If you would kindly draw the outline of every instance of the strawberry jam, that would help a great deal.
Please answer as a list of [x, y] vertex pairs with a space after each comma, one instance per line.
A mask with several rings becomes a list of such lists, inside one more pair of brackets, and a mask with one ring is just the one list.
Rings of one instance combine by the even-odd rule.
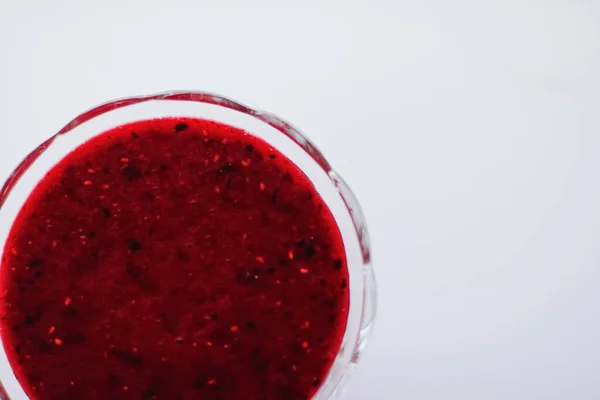
[[311, 398], [322, 384], [339, 350], [345, 330], [349, 304], [347, 261], [340, 231], [331, 213], [307, 177], [287, 158], [264, 141], [237, 128], [211, 121], [189, 118], [168, 118], [137, 122], [112, 129], [86, 142], [53, 167], [30, 194], [14, 222], [4, 249], [1, 267], [1, 337], [14, 373], [31, 400], [192, 399], [293, 400]]

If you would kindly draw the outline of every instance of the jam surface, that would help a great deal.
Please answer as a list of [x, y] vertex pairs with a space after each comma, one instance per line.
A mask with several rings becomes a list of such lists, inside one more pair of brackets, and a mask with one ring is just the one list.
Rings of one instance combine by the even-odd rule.
[[310, 399], [322, 384], [339, 349], [345, 329], [349, 303], [347, 262], [340, 232], [331, 213], [306, 176], [292, 162], [267, 143], [236, 128], [210, 121], [188, 118], [139, 121], [107, 131], [82, 145], [53, 167], [32, 192], [17, 217], [6, 242], [1, 267], [1, 335], [12, 368], [30, 398], [40, 400], [99, 399], [285, 400]]

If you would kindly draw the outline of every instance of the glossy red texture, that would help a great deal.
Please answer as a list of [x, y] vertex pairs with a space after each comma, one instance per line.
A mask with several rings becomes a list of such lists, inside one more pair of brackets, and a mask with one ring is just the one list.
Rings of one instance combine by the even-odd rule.
[[105, 132], [76, 149], [54, 167], [32, 192], [13, 225], [2, 260], [2, 337], [13, 369], [31, 399], [222, 399], [310, 399], [322, 384], [340, 347], [348, 314], [348, 272], [342, 237], [333, 216], [306, 176], [286, 157], [260, 139], [228, 125], [193, 118], [169, 118], [137, 122]]

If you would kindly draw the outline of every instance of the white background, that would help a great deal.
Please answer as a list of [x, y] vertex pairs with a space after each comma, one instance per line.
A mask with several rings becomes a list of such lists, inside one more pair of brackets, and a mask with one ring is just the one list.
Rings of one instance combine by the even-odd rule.
[[0, 181], [4, 179], [26, 153], [76, 115], [94, 105], [117, 97], [175, 89], [199, 89], [217, 92], [284, 117], [307, 132], [356, 191], [370, 224], [380, 295], [378, 322], [370, 346], [348, 388], [347, 400], [426, 399], [600, 399], [600, 179], [600, 2], [592, 0], [369, 1], [271, 2], [146, 1], [98, 2], [95, 9], [81, 1], [0, 0]]

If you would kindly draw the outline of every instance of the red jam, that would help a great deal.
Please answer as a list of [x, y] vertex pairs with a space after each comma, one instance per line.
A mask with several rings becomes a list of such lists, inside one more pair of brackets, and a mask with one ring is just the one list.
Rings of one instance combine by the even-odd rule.
[[16, 376], [32, 400], [170, 399], [310, 400], [324, 380], [339, 349], [345, 329], [349, 304], [347, 264], [341, 234], [331, 213], [306, 176], [292, 162], [267, 143], [236, 128], [207, 120], [179, 118], [144, 121], [119, 127], [95, 137], [64, 158], [41, 181], [24, 204], [10, 232], [2, 260], [1, 326], [3, 343]]

